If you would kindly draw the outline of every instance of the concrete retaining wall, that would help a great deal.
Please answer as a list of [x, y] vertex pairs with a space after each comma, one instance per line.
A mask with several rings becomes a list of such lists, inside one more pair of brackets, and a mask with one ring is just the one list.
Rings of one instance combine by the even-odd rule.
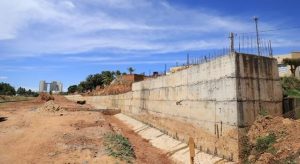
[[[278, 73], [276, 60], [271, 58], [240, 54], [233, 54], [224, 56], [202, 64], [193, 66], [189, 68], [169, 75], [134, 83], [132, 87], [132, 92], [118, 95], [102, 96], [84, 97], [87, 102], [99, 109], [108, 108], [112, 109], [117, 108], [122, 110], [122, 112], [146, 123], [154, 126], [177, 139], [187, 141], [190, 136], [194, 138], [197, 145], [201, 150], [218, 156], [236, 161], [239, 159], [239, 138], [245, 134], [241, 132], [252, 123], [259, 113], [264, 112], [271, 114], [277, 115], [281, 114], [281, 105], [282, 93]], [[77, 99], [71, 96], [66, 96], [70, 99]]]

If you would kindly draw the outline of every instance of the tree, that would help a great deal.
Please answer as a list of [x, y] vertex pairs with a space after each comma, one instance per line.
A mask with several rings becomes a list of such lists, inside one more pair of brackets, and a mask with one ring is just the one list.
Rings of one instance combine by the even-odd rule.
[[93, 88], [93, 84], [95, 80], [94, 77], [94, 75], [90, 74], [92, 75], [88, 75], [85, 81], [85, 82], [82, 83], [82, 86], [84, 91], [91, 90]]
[[25, 95], [26, 93], [26, 89], [21, 87], [18, 88], [16, 93], [19, 95]]
[[118, 69], [115, 73], [116, 76], [120, 76], [121, 74], [121, 73]]
[[[77, 87], [77, 91], [81, 93], [90, 90], [94, 89], [98, 86], [104, 87], [102, 86], [110, 85], [111, 82], [118, 76], [122, 74], [127, 74], [125, 73], [121, 73], [118, 69], [116, 72], [112, 71], [103, 71], [100, 73], [88, 75], [85, 80], [85, 81], [80, 82], [80, 83]], [[75, 87], [73, 85], [73, 88], [69, 88], [72, 89]], [[135, 70], [132, 68], [133, 71], [132, 72]]]
[[295, 77], [295, 72], [298, 66], [300, 66], [300, 58], [293, 59], [291, 58], [284, 58], [283, 61], [283, 63], [288, 65], [290, 66], [290, 70], [292, 74], [293, 77]]
[[72, 85], [68, 87], [68, 93], [75, 93], [76, 92], [78, 88], [77, 85]]
[[80, 82], [77, 88], [77, 91], [81, 93], [87, 90], [86, 87], [87, 89], [86, 85], [87, 87], [86, 81], [81, 81], [83, 82]]
[[96, 73], [98, 74], [94, 74], [93, 76], [92, 83], [92, 88], [90, 89], [94, 89], [98, 86], [102, 86], [104, 83], [104, 78], [102, 74]]
[[102, 73], [103, 83], [105, 85], [109, 85], [114, 79], [114, 74], [116, 73], [109, 71], [102, 71], [101, 75]]
[[1, 82], [0, 85], [0, 95], [15, 95], [16, 93], [15, 88], [10, 85], [9, 83], [5, 83]]
[[136, 70], [132, 67], [130, 67], [128, 68], [127, 69], [130, 75]]
[[30, 96], [37, 97], [39, 94], [37, 92], [30, 90], [32, 89], [27, 90], [24, 88], [20, 87], [18, 88], [16, 93], [19, 95], [24, 96]]

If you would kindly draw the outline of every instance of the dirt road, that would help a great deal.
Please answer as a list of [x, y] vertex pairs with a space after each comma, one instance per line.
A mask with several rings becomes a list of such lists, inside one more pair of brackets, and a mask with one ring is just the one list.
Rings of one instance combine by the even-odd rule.
[[59, 96], [56, 96], [54, 102], [62, 106], [64, 110], [60, 110], [53, 112], [40, 110], [40, 107], [43, 106], [44, 102], [34, 100], [25, 102], [4, 103], [0, 105], [0, 163], [117, 163], [125, 163], [113, 157], [108, 156], [103, 145], [103, 135], [108, 132], [119, 131], [132, 142], [136, 155], [136, 159], [133, 163], [171, 163], [171, 160], [160, 150], [153, 147], [147, 142], [134, 133], [120, 121], [111, 116], [104, 116], [101, 112], [88, 111], [91, 107], [87, 105], [80, 106]]

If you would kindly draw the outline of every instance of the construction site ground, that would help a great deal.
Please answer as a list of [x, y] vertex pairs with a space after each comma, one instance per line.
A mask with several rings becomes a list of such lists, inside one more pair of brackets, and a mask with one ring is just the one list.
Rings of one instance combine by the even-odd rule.
[[142, 138], [121, 121], [110, 115], [104, 115], [100, 112], [94, 111], [90, 105], [80, 105], [70, 101], [62, 96], [54, 96], [55, 99], [47, 102], [43, 101], [38, 98], [34, 100], [17, 102], [0, 103], [0, 163], [85, 163], [126, 163], [108, 155], [103, 144], [103, 137], [106, 133], [117, 132], [128, 138], [133, 146], [135, 152], [136, 158], [132, 163], [161, 163], [165, 164], [170, 163], [174, 163], [164, 151], [154, 147], [148, 140]]

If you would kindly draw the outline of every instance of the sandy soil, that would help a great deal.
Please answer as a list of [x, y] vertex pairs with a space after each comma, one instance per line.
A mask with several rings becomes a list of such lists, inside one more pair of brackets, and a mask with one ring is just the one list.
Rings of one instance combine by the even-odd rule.
[[123, 162], [111, 157], [106, 154], [105, 149], [102, 142], [102, 138], [105, 133], [115, 131], [119, 131], [133, 143], [137, 158], [135, 163], [171, 163], [167, 156], [160, 150], [153, 147], [146, 141], [128, 129], [122, 122], [111, 116], [104, 116], [101, 112], [90, 111], [91, 107], [87, 105], [78, 105], [65, 99], [64, 97], [56, 96], [54, 102], [62, 106], [65, 109], [54, 112], [48, 112], [36, 110], [45, 103], [37, 100], [23, 102], [5, 103], [0, 104], [0, 163], [123, 163]]

